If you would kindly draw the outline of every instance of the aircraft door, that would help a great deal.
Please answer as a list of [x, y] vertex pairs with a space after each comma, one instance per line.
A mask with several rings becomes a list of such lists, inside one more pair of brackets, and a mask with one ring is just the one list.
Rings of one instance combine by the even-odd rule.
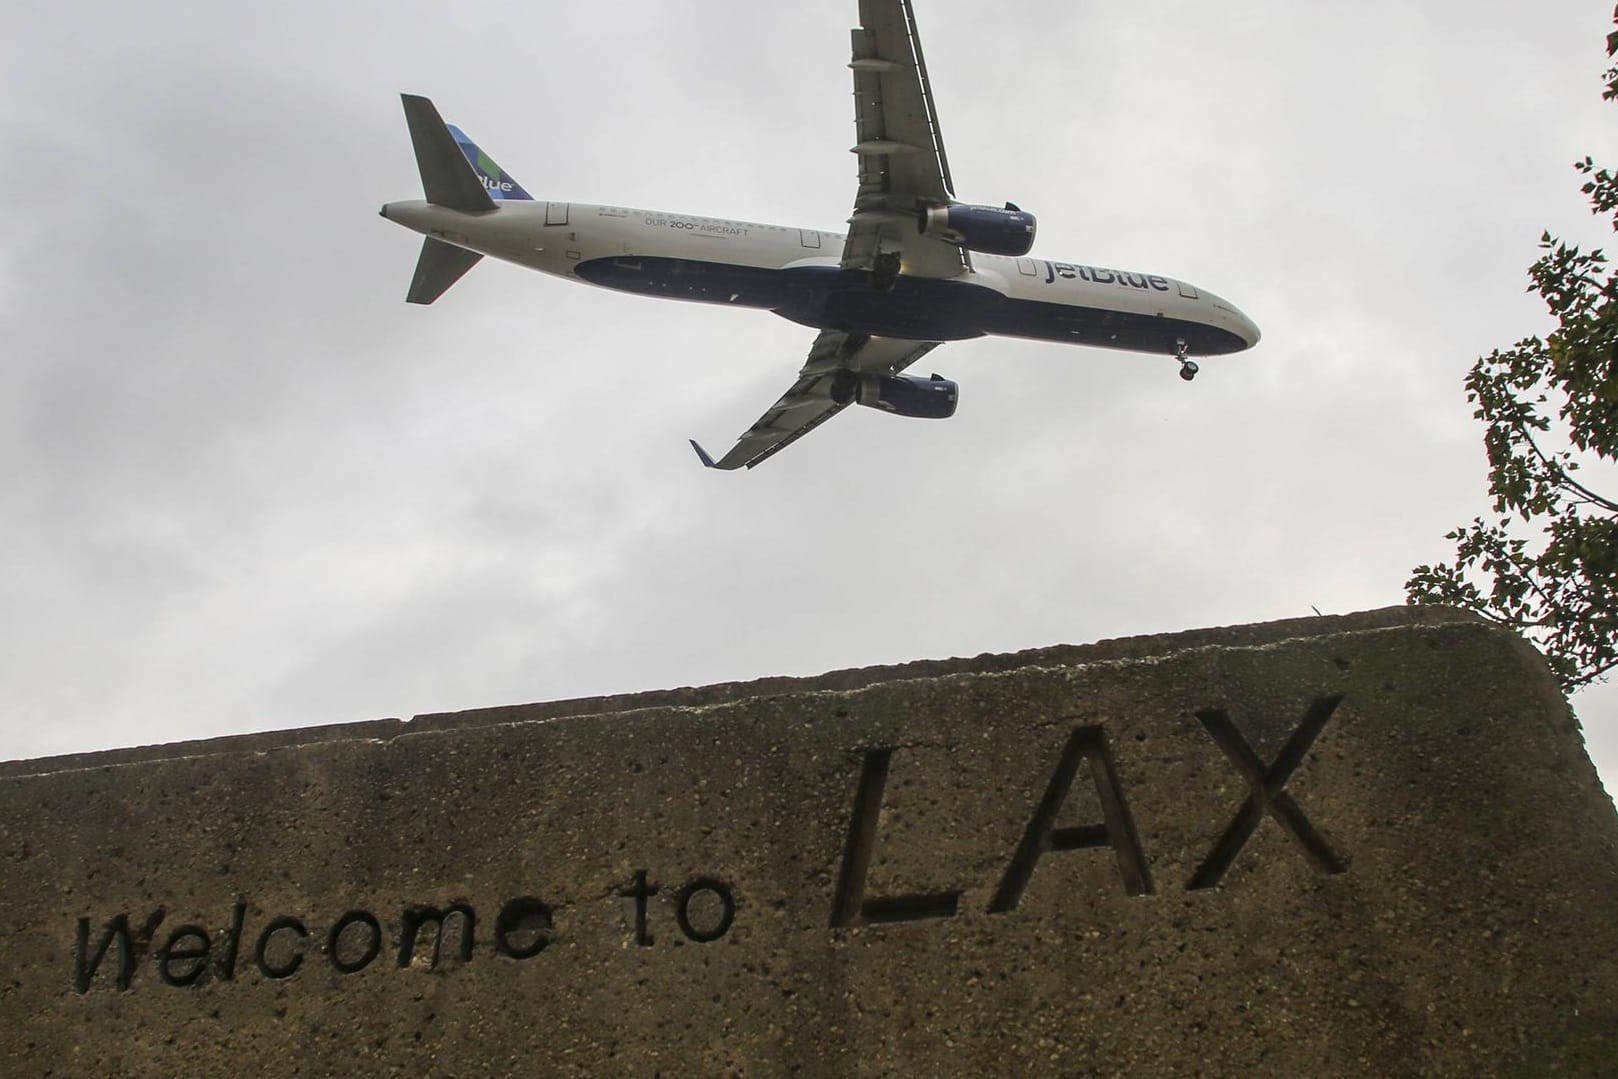
[[546, 211], [545, 226], [568, 225], [569, 204], [564, 202], [547, 202]]

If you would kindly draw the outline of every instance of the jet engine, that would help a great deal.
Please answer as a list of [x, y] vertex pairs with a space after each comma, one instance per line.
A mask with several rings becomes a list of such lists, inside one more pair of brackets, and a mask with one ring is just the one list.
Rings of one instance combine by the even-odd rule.
[[900, 375], [861, 375], [844, 370], [835, 378], [831, 387], [831, 397], [838, 404], [854, 403], [902, 416], [917, 418], [948, 418], [954, 414], [958, 401], [958, 384], [935, 373], [929, 378]]
[[1023, 256], [1030, 250], [1034, 242], [1037, 225], [1035, 216], [1008, 202], [1003, 208], [957, 203], [923, 208], [919, 213], [920, 231], [962, 246], [972, 251], [1005, 256]]

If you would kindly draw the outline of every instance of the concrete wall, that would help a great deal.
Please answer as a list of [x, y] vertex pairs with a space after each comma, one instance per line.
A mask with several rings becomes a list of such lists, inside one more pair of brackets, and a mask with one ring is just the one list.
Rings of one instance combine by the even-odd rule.
[[1618, 1054], [1618, 823], [1585, 755], [1576, 726], [1536, 655], [1513, 637], [1450, 613], [1404, 610], [736, 685], [436, 716], [8, 764], [0, 768], [0, 1074], [10, 1075], [987, 1074], [1541, 1074], [1607, 1074]]

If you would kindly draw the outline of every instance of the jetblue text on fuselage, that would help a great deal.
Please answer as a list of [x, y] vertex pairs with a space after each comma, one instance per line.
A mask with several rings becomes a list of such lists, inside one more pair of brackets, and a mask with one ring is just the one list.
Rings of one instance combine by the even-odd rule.
[[1142, 290], [1148, 289], [1165, 292], [1170, 291], [1168, 280], [1161, 276], [1136, 273], [1083, 265], [1075, 265], [1045, 260], [1047, 284], [1059, 277], [1066, 279], [1079, 279], [1099, 284], [1115, 284]]

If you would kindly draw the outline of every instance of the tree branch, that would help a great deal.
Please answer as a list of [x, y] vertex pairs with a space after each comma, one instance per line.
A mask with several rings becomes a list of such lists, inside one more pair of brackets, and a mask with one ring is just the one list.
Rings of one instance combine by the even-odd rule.
[[1618, 502], [1611, 501], [1585, 487], [1571, 477], [1568, 471], [1544, 453], [1526, 429], [1523, 419], [1519, 417], [1515, 422], [1516, 429], [1533, 454], [1554, 477], [1557, 486], [1566, 485], [1585, 497], [1587, 504], [1593, 504], [1609, 512], [1618, 513]]
[[1576, 687], [1586, 685], [1599, 679], [1609, 672], [1618, 668], [1618, 658], [1616, 658], [1593, 670], [1582, 673], [1576, 678], [1570, 681], [1569, 686]]

